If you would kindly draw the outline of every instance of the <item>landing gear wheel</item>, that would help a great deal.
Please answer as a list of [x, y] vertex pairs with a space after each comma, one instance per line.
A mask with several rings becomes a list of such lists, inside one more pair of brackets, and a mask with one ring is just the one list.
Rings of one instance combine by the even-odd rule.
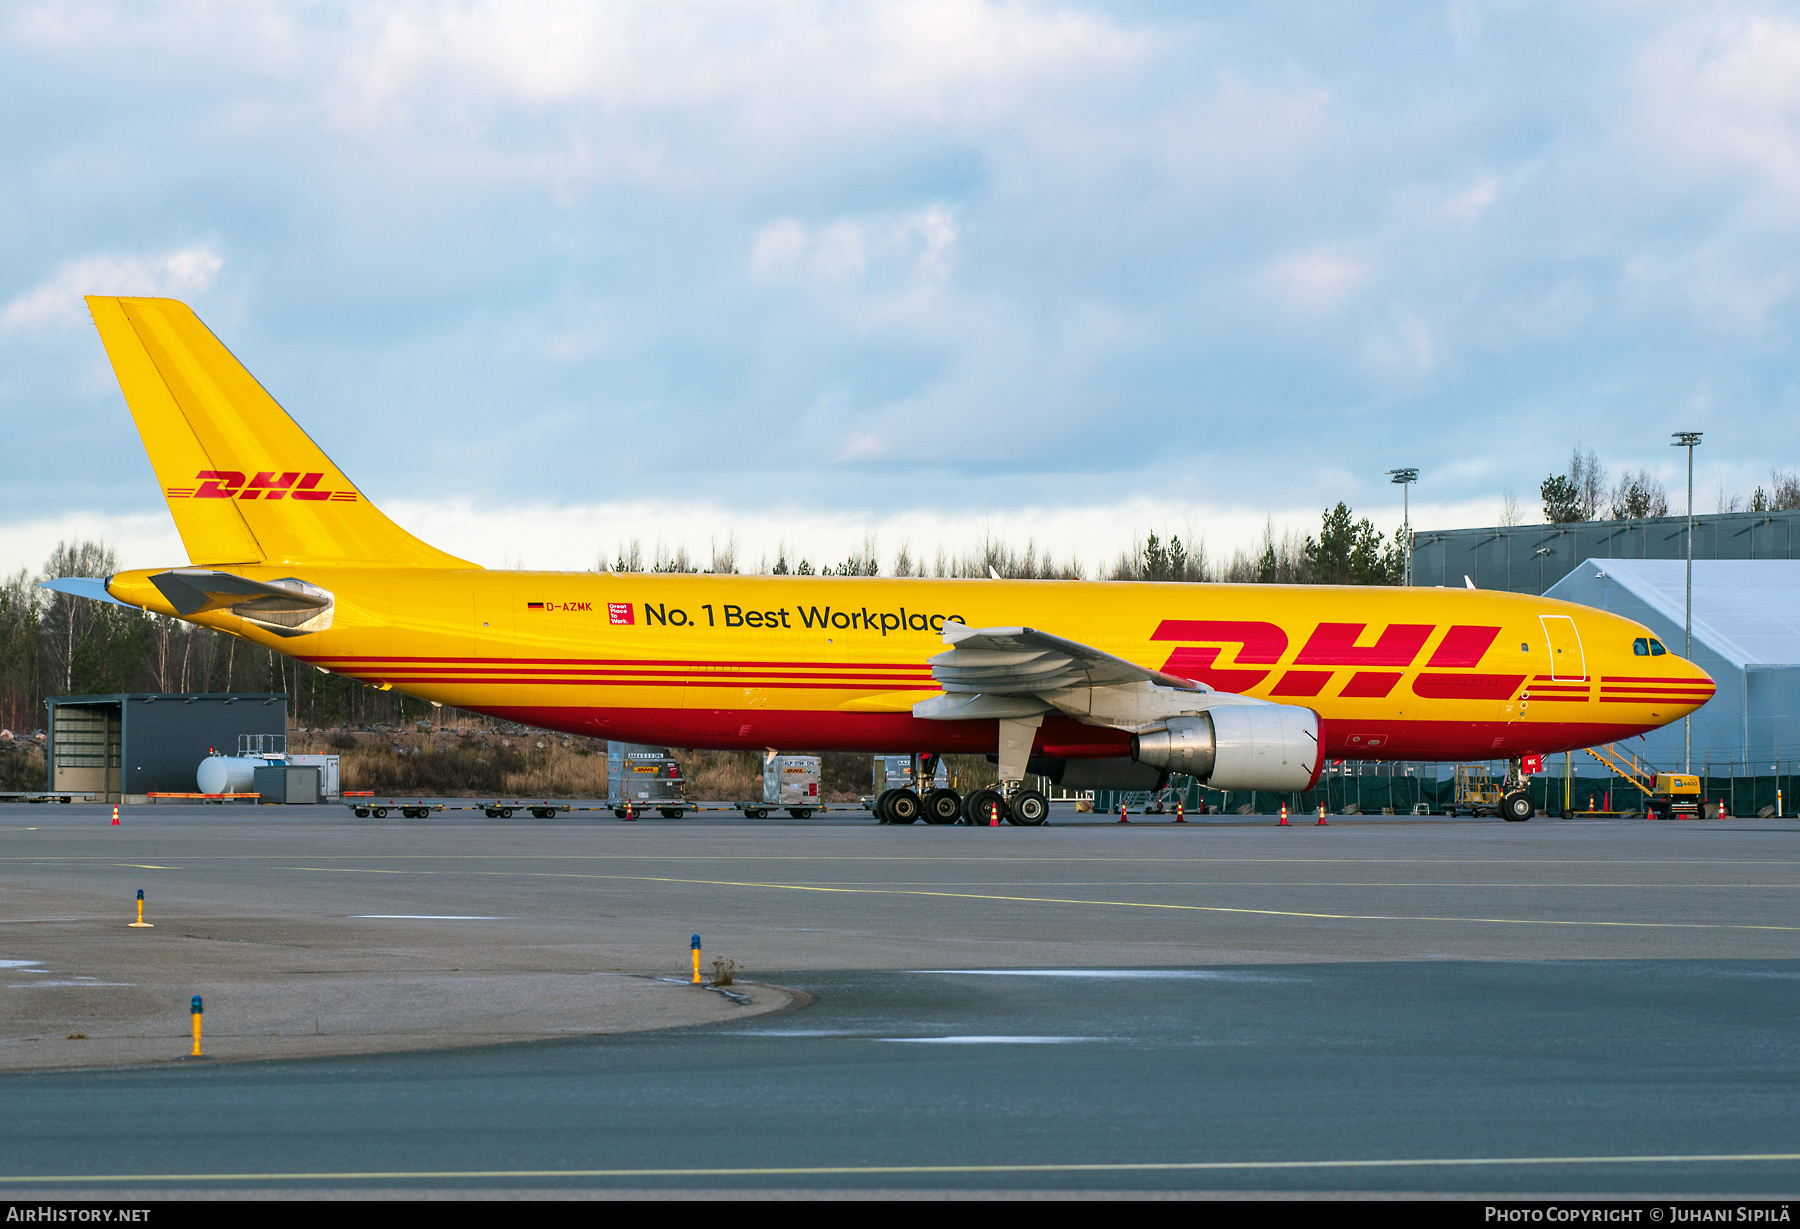
[[1522, 822], [1530, 820], [1536, 811], [1529, 794], [1523, 790], [1510, 793], [1503, 798], [1500, 810], [1502, 817], [1509, 822]]
[[887, 824], [891, 822], [887, 809], [887, 804], [894, 791], [889, 789], [882, 791], [876, 796], [872, 808], [874, 814], [879, 824]]
[[909, 825], [915, 823], [920, 817], [922, 810], [922, 804], [917, 794], [907, 787], [890, 791], [887, 795], [886, 813], [891, 824]]
[[936, 825], [954, 824], [961, 814], [961, 799], [953, 790], [946, 788], [938, 788], [930, 791], [923, 800], [923, 818], [927, 824]]
[[1021, 789], [1014, 794], [1011, 800], [1009, 822], [1022, 826], [1039, 826], [1047, 823], [1048, 799], [1038, 791], [1030, 789]]
[[1003, 822], [1008, 819], [1008, 808], [1004, 796], [995, 789], [977, 789], [964, 801], [964, 815], [967, 826], [990, 827], [996, 815]]

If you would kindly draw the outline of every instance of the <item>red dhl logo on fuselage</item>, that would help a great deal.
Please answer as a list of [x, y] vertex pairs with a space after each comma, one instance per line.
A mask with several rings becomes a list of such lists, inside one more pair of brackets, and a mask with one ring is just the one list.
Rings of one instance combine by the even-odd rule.
[[[1367, 623], [1319, 623], [1268, 692], [1271, 697], [1318, 698], [1338, 671], [1303, 667], [1357, 667], [1356, 671], [1335, 694], [1340, 698], [1382, 699], [1390, 694], [1439, 628], [1434, 624], [1391, 624], [1371, 643], [1361, 645]], [[1412, 682], [1413, 694], [1426, 699], [1509, 700], [1532, 678], [1531, 698], [1553, 702], [1586, 701], [1590, 680], [1586, 674], [1473, 673], [1501, 631], [1499, 626], [1452, 625]], [[1236, 646], [1234, 667], [1278, 666], [1290, 646], [1286, 630], [1273, 622], [1221, 620], [1163, 620], [1151, 637], [1157, 641], [1214, 642], [1206, 647], [1175, 648], [1161, 667], [1165, 672], [1204, 683], [1219, 690], [1242, 693], [1258, 687], [1276, 673], [1275, 669], [1220, 668], [1216, 663], [1224, 647]], [[1654, 680], [1662, 686], [1631, 688], [1628, 697], [1602, 696], [1602, 702], [1638, 702], [1679, 699], [1703, 701], [1713, 695], [1713, 685], [1696, 680]], [[1634, 684], [1653, 682], [1632, 678]]]
[[202, 470], [196, 473], [197, 487], [167, 487], [164, 492], [168, 498], [274, 500], [290, 497], [296, 500], [350, 502], [357, 500], [355, 491], [317, 489], [324, 476], [323, 472], [281, 471], [258, 471], [246, 481], [246, 474], [237, 471]]

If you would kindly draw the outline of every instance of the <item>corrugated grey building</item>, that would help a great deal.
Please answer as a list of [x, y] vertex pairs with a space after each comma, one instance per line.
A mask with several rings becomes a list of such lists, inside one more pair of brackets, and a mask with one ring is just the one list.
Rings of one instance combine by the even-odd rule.
[[[1714, 678], [1719, 690], [1692, 718], [1692, 764], [1694, 771], [1723, 776], [1792, 772], [1800, 753], [1800, 560], [1697, 560], [1694, 564], [1692, 660]], [[1674, 652], [1682, 651], [1686, 563], [1680, 560], [1588, 559], [1548, 589], [1546, 596], [1607, 610], [1646, 625]], [[1664, 771], [1683, 767], [1683, 723], [1678, 722], [1629, 743], [1630, 748]]]
[[[1686, 516], [1629, 520], [1507, 526], [1473, 529], [1416, 531], [1413, 542], [1413, 583], [1418, 586], [1463, 587], [1466, 577], [1479, 588], [1543, 595], [1585, 559], [1686, 559]], [[1694, 519], [1694, 558], [1713, 560], [1795, 559], [1800, 510], [1696, 515]]]
[[45, 702], [49, 710], [47, 758], [49, 791], [91, 792], [109, 802], [120, 802], [124, 795], [195, 791], [197, 766], [214, 750], [233, 755], [240, 734], [286, 735], [288, 696], [284, 693], [229, 693], [183, 694], [136, 693], [53, 697]]

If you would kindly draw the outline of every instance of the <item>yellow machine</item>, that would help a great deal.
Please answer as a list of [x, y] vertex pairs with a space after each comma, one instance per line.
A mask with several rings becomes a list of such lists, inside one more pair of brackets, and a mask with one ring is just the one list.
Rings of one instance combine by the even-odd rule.
[[1449, 811], [1453, 816], [1463, 811], [1473, 815], [1496, 815], [1501, 813], [1505, 792], [1501, 782], [1496, 782], [1484, 767], [1458, 764], [1454, 769], [1453, 802]]
[[1699, 775], [1660, 773], [1655, 777], [1654, 788], [1649, 803], [1652, 810], [1663, 819], [1679, 818], [1698, 819], [1701, 812], [1701, 788]]
[[[325, 669], [422, 698], [549, 728], [629, 742], [707, 748], [968, 752], [996, 754], [1000, 810], [1022, 824], [1042, 822], [1043, 795], [1018, 786], [1028, 768], [1071, 788], [1150, 788], [1175, 771], [1220, 788], [1294, 790], [1311, 787], [1326, 759], [1508, 759], [1501, 811], [1514, 820], [1533, 814], [1518, 763], [1523, 755], [1591, 746], [1656, 728], [1692, 712], [1714, 693], [1712, 680], [1633, 623], [1603, 611], [1523, 595], [1450, 589], [489, 571], [423, 543], [380, 513], [185, 305], [168, 299], [92, 297], [88, 303], [188, 554], [189, 563], [51, 584], [216, 628]], [[926, 819], [953, 820], [962, 801], [920, 783]]]
[[1697, 774], [1661, 773], [1626, 749], [1616, 745], [1607, 745], [1587, 749], [1589, 754], [1635, 785], [1645, 797], [1645, 805], [1651, 815], [1664, 819], [1698, 819], [1701, 814], [1701, 779]]

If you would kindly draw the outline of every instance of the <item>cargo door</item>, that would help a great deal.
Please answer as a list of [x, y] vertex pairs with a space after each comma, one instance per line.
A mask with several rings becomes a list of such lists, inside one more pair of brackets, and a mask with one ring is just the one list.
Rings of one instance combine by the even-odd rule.
[[1547, 616], [1539, 616], [1545, 633], [1551, 661], [1551, 676], [1553, 680], [1582, 681], [1586, 679], [1585, 660], [1580, 638], [1574, 619], [1567, 616]]

